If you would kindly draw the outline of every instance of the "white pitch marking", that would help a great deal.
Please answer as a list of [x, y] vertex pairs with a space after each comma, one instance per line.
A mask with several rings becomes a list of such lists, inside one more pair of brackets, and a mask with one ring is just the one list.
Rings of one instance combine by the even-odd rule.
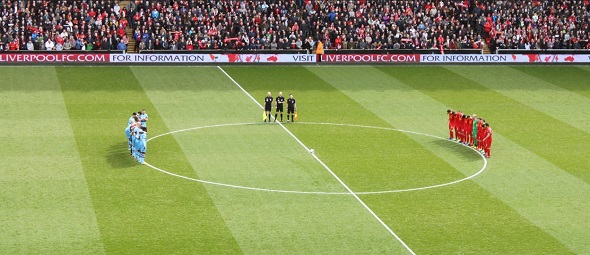
[[[487, 167], [487, 160], [484, 155], [480, 153], [475, 149], [468, 146], [464, 146], [474, 151], [483, 158], [484, 164], [480, 170], [474, 174], [461, 179], [446, 183], [422, 187], [396, 190], [367, 192], [356, 192], [356, 194], [363, 194], [361, 195], [370, 194], [376, 194], [393, 193], [400, 192], [415, 191], [436, 188], [451, 185], [468, 180], [482, 173]], [[446, 138], [440, 137], [433, 135], [411, 131], [404, 130], [384, 127], [371, 126], [351, 124], [325, 123], [303, 122], [298, 122], [299, 124], [318, 125], [327, 125], [342, 126], [355, 127], [377, 129], [395, 131], [420, 135], [436, 138], [438, 139], [447, 140]]]
[[251, 125], [256, 123], [235, 123], [231, 124], [220, 124], [207, 126], [195, 127], [183, 129], [178, 130], [165, 133], [157, 135], [146, 140], [146, 142], [148, 142], [156, 138], [163, 136], [186, 131], [202, 129], [207, 128], [221, 127], [232, 126]]
[[[345, 184], [327, 165], [314, 154], [312, 152], [312, 157], [316, 159], [341, 185], [378, 221], [381, 225], [405, 247], [410, 254], [415, 255], [415, 253], [396, 233], [392, 231], [390, 227], [381, 220], [380, 217], [375, 214], [372, 209], [371, 209]], [[227, 77], [247, 95], [261, 108], [264, 109], [264, 107], [255, 99], [238, 83], [228, 74], [219, 66], [217, 66]], [[280, 122], [277, 123], [309, 153], [309, 148], [304, 144], [293, 134]]]
[[164, 173], [170, 175], [180, 178], [192, 181], [208, 184], [221, 186], [233, 188], [250, 190], [270, 192], [281, 193], [307, 194], [330, 195], [336, 195], [334, 194], [343, 195], [348, 195], [349, 193], [322, 192], [310, 191], [311, 192], [303, 191], [278, 190], [251, 187], [235, 185], [228, 184], [216, 182], [202, 180], [172, 173], [161, 169], [146, 162], [145, 161], [145, 165], [150, 167], [156, 170]]
[[[147, 163], [146, 165], [156, 170], [166, 174], [184, 179], [208, 184], [228, 187], [242, 189], [269, 192], [285, 193], [294, 194], [306, 194], [329, 195], [350, 195], [350, 192], [334, 192], [312, 191], [281, 190], [260, 188], [236, 185], [209, 181], [183, 176], [162, 169]], [[358, 195], [368, 195], [406, 192], [423, 190], [442, 187], [451, 185], [471, 179], [482, 173], [487, 167], [487, 159], [473, 148], [468, 147], [482, 157], [484, 164], [480, 170], [472, 175], [466, 177], [462, 179], [446, 183], [438, 184], [429, 186], [413, 188], [393, 190], [358, 192], [354, 193]], [[359, 125], [353, 124], [327, 123], [303, 122], [298, 122], [298, 124], [315, 125], [327, 125], [364, 128], [403, 132], [431, 137], [447, 141], [447, 139], [433, 135], [417, 132], [384, 127]], [[182, 129], [169, 132], [157, 135], [148, 139], [147, 142], [159, 137], [163, 136], [187, 131], [211, 128], [233, 126], [255, 125], [259, 125], [262, 123], [244, 123], [220, 124]], [[458, 143], [452, 143], [459, 145]]]

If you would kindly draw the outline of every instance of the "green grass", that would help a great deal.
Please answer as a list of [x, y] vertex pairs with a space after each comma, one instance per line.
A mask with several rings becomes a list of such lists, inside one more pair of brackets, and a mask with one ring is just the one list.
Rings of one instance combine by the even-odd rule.
[[[150, 117], [148, 138], [175, 130], [212, 125], [246, 123], [239, 125], [190, 130], [160, 137], [148, 142], [147, 162], [166, 171], [189, 178], [260, 189], [328, 193], [347, 193], [346, 188], [279, 125], [261, 123], [261, 109], [217, 67], [0, 67], [0, 222], [0, 253], [21, 254], [409, 254], [408, 250], [352, 195], [282, 193], [217, 186], [171, 176], [134, 162], [127, 152], [123, 130], [131, 112], [146, 108]], [[448, 183], [475, 174], [485, 163], [477, 153], [453, 142], [424, 135], [394, 131], [400, 129], [447, 138], [446, 108], [454, 108], [486, 118], [495, 131], [492, 155], [484, 172], [470, 180], [433, 189], [357, 196], [417, 254], [590, 254], [589, 214], [590, 123], [586, 111], [590, 108], [589, 67], [579, 66], [229, 66], [222, 68], [261, 104], [266, 92], [293, 94], [297, 100], [300, 123], [285, 123], [285, 127], [314, 153], [348, 187], [355, 192], [409, 189]], [[365, 128], [345, 125], [362, 125], [386, 129]], [[317, 123], [346, 124], [341, 126]]]

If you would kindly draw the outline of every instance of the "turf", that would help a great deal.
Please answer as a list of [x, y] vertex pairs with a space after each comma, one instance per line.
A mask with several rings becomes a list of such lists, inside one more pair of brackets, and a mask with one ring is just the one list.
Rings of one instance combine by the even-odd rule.
[[[209, 195], [217, 201], [216, 205], [243, 251], [247, 253], [289, 253], [295, 250], [301, 253], [343, 253], [350, 250], [360, 250], [372, 253], [390, 253], [401, 248], [373, 218], [367, 217], [366, 212], [351, 196], [333, 196], [321, 197], [267, 193], [255, 193], [206, 185]], [[174, 136], [192, 165], [196, 175], [202, 179], [258, 188], [304, 191], [346, 191], [290, 137], [277, 125], [246, 125], [248, 126], [225, 127], [180, 133]], [[232, 83], [216, 67], [174, 69], [177, 74], [171, 82], [174, 89], [164, 88], [155, 68], [132, 68], [136, 76], [143, 85], [148, 95], [168, 125], [184, 128], [216, 124], [261, 122], [261, 109]], [[154, 163], [173, 171], [175, 166], [167, 160]], [[169, 98], [178, 98], [171, 106]], [[233, 116], [226, 119], [225, 115]]]
[[[415, 254], [590, 254], [589, 236], [590, 192], [588, 171], [590, 130], [586, 111], [590, 105], [590, 91], [586, 83], [590, 68], [584, 66], [310, 66], [138, 67], [45, 67], [0, 67], [0, 110], [0, 250], [6, 254], [74, 253], [97, 254], [160, 254], [164, 253], [223, 254], [410, 254], [409, 250], [380, 223], [381, 219]], [[492, 155], [482, 173], [464, 182], [448, 184], [477, 173], [485, 163], [476, 152], [445, 139], [448, 135], [445, 111], [448, 107], [484, 117], [494, 128]], [[179, 178], [133, 162], [127, 151], [123, 130], [131, 112], [147, 108], [149, 137], [181, 130], [149, 141], [147, 162], [173, 174], [191, 179]], [[267, 91], [293, 93], [298, 102], [298, 122], [283, 125], [329, 168], [322, 167], [281, 125], [262, 122], [260, 105]], [[374, 215], [346, 190], [346, 186], [355, 192], [390, 191], [382, 194], [358, 194]], [[206, 184], [194, 180], [217, 182], [249, 188], [245, 189]], [[223, 71], [245, 89], [245, 94]], [[428, 187], [424, 190], [398, 191]], [[214, 125], [218, 127], [189, 129]]]

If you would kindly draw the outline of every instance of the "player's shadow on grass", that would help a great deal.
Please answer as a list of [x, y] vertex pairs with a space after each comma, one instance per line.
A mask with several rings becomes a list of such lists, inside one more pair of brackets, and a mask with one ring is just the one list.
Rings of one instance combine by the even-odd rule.
[[432, 143], [436, 146], [443, 148], [450, 153], [470, 161], [474, 161], [481, 160], [482, 158], [480, 154], [464, 145], [454, 142], [439, 139], [435, 139], [437, 140], [430, 142]]
[[129, 168], [137, 165], [137, 163], [133, 157], [130, 154], [129, 150], [127, 150], [127, 145], [124, 143], [118, 143], [111, 145], [108, 151], [107, 161], [111, 166], [113, 168], [118, 168], [116, 169], [125, 168]]

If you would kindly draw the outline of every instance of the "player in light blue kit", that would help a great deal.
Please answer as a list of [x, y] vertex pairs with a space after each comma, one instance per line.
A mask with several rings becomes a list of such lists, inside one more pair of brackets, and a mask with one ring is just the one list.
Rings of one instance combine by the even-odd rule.
[[139, 147], [139, 142], [140, 134], [141, 130], [140, 125], [135, 125], [135, 126], [132, 130], [132, 156], [137, 160], [139, 159], [139, 155], [138, 151]]
[[135, 112], [133, 112], [131, 117], [130, 117], [128, 121], [128, 125], [129, 127], [132, 123], [133, 124], [134, 121], [137, 113]]
[[145, 163], [145, 156], [147, 148], [147, 127], [142, 127], [140, 132], [138, 145], [138, 163], [143, 164]]
[[128, 149], [131, 153], [132, 154], [133, 145], [132, 142], [132, 132], [135, 126], [138, 125], [139, 119], [134, 115], [132, 120], [131, 118], [131, 123], [129, 124], [125, 130], [126, 136], [128, 143]]
[[139, 118], [141, 122], [141, 126], [143, 127], [147, 127], [148, 115], [145, 110], [146, 109], [142, 109], [140, 113], [139, 114]]
[[128, 142], [128, 150], [130, 151], [132, 150], [131, 135], [131, 131], [132, 125], [128, 125], [126, 129], [125, 130], [126, 137]]

